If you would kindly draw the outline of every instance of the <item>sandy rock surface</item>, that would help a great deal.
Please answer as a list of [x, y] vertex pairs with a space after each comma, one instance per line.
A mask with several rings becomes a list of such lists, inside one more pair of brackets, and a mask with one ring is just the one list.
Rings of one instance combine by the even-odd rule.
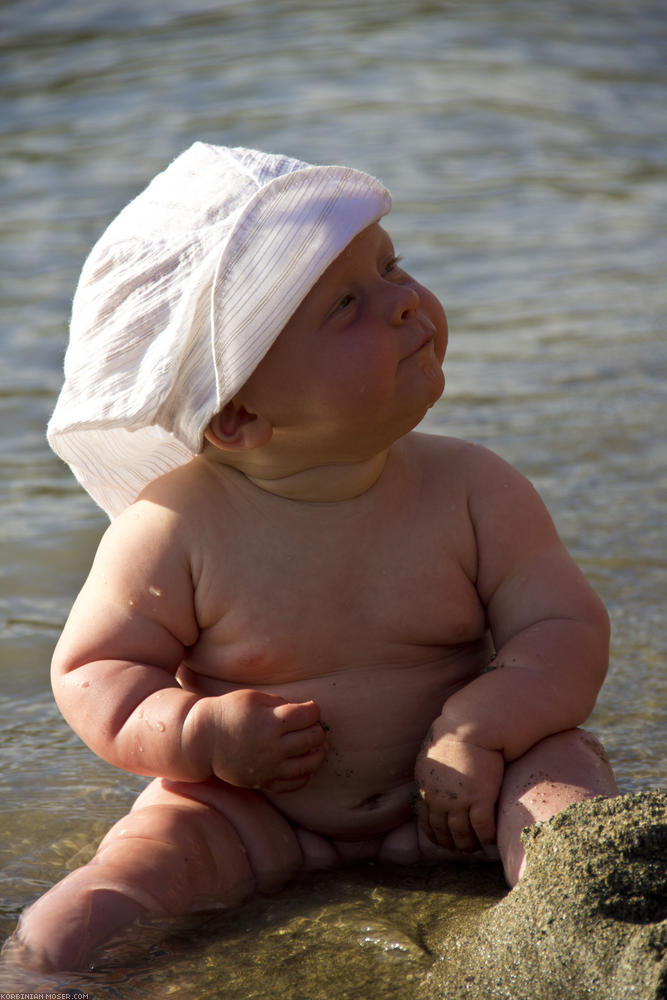
[[529, 828], [523, 834], [528, 857], [526, 874], [517, 887], [483, 914], [477, 925], [456, 941], [444, 941], [442, 962], [436, 964], [427, 978], [424, 996], [434, 1000], [456, 1000], [460, 997], [490, 1000], [664, 1000], [667, 996], [667, 792], [652, 791], [582, 803], [570, 807], [546, 823]]

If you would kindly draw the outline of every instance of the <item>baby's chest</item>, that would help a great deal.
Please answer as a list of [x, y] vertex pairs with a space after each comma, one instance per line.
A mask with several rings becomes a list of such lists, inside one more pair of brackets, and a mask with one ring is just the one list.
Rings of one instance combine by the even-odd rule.
[[386, 545], [344, 544], [344, 539], [329, 538], [303, 545], [278, 539], [265, 546], [247, 545], [243, 558], [221, 559], [199, 599], [198, 613], [203, 627], [199, 650], [201, 670], [219, 672], [229, 680], [261, 683], [263, 677], [291, 676], [296, 664], [313, 675], [346, 668], [352, 661], [367, 664], [428, 657], [430, 646], [436, 651], [477, 641], [485, 629], [485, 616], [474, 588], [454, 554], [442, 546], [440, 552], [418, 540], [408, 545], [400, 539], [386, 539]]

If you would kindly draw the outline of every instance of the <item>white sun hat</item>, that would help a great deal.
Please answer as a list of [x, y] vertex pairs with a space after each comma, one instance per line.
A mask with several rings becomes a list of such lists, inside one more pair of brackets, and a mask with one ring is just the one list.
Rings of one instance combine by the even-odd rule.
[[90, 495], [113, 518], [132, 502], [150, 481], [193, 458], [203, 447], [203, 434], [211, 419], [242, 387], [315, 282], [356, 235], [391, 210], [390, 194], [378, 180], [363, 172], [340, 166], [312, 166], [298, 160], [248, 149], [215, 146], [198, 142], [183, 153], [117, 216], [94, 247], [84, 265], [73, 302], [69, 344], [65, 359], [65, 381], [47, 430], [48, 441]]

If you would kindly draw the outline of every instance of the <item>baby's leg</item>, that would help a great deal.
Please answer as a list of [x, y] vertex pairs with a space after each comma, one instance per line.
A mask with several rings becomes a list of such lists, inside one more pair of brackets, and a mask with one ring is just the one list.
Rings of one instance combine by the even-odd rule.
[[598, 796], [615, 797], [618, 791], [611, 767], [603, 747], [591, 734], [581, 729], [573, 729], [545, 738], [507, 767], [498, 806], [497, 843], [509, 886], [514, 885], [522, 875], [525, 863], [525, 855], [520, 839], [521, 832], [526, 826], [548, 819], [570, 804]]
[[281, 888], [302, 865], [302, 851], [292, 826], [259, 793], [213, 781], [197, 785], [171, 783], [157, 779], [140, 795], [130, 813], [108, 832], [91, 862], [66, 877], [24, 912], [7, 958], [42, 969], [84, 969], [96, 950], [116, 932], [142, 915], [171, 916], [198, 909], [238, 905], [255, 890], [269, 892]]

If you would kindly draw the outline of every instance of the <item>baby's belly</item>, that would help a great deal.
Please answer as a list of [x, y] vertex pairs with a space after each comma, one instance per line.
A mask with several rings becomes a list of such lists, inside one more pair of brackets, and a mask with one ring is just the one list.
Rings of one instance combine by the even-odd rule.
[[243, 687], [255, 687], [293, 701], [314, 700], [319, 706], [329, 748], [324, 763], [304, 788], [294, 792], [265, 795], [291, 822], [338, 840], [359, 840], [383, 835], [411, 817], [415, 792], [413, 773], [416, 757], [433, 720], [438, 716], [446, 699], [479, 672], [485, 660], [485, 644], [477, 644], [449, 660], [388, 667], [357, 667], [321, 676], [278, 684], [240, 685], [194, 675], [190, 670], [182, 671], [181, 684], [205, 695], [220, 694]]
[[340, 841], [355, 841], [375, 838], [383, 835], [405, 822], [412, 815], [415, 790], [413, 775], [414, 762], [420, 745], [418, 740], [401, 759], [398, 767], [378, 768], [376, 761], [370, 762], [362, 757], [330, 750], [329, 756], [316, 775], [311, 778], [307, 786], [295, 792], [279, 794], [264, 793], [277, 809], [297, 825]]

